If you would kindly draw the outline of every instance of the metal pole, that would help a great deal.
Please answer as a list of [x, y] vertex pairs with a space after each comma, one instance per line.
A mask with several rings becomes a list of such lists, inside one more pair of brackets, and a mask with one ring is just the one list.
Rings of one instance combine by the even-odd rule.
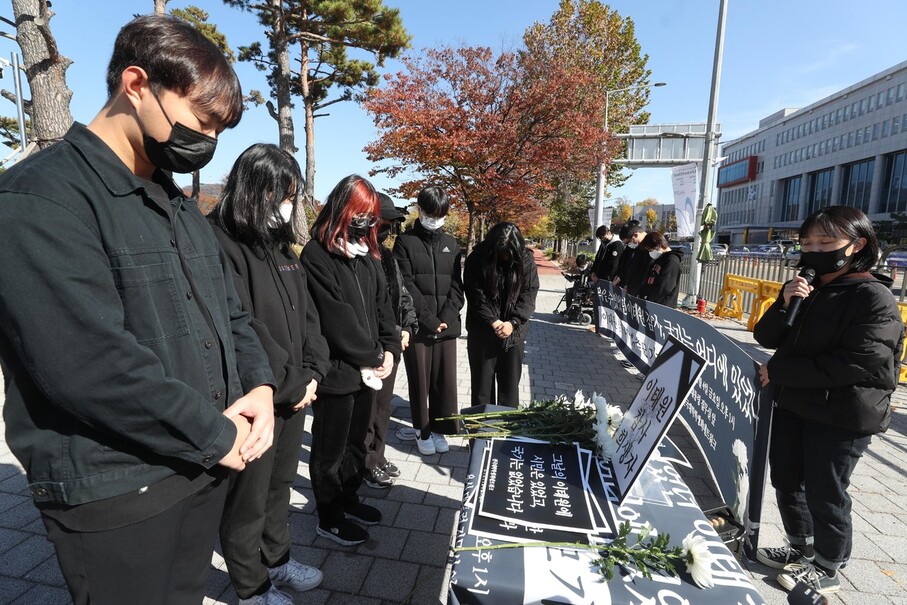
[[19, 55], [15, 52], [11, 53], [15, 91], [17, 99], [17, 113], [20, 137], [21, 151], [25, 151], [27, 144], [26, 121], [25, 117], [24, 104], [19, 63]]
[[[597, 253], [599, 247], [601, 243], [595, 236], [595, 232], [598, 227], [598, 223], [601, 219], [603, 212], [603, 207], [607, 174], [607, 158], [600, 163], [597, 178], [596, 194], [591, 238], [593, 243], [593, 252]], [[605, 108], [604, 127], [607, 132], [608, 129], [609, 103], [609, 91], [605, 91]]]
[[699, 293], [701, 267], [697, 259], [701, 243], [701, 237], [699, 233], [703, 210], [710, 201], [713, 176], [712, 171], [712, 160], [716, 136], [715, 130], [720, 83], [721, 66], [722, 62], [727, 4], [727, 0], [720, 0], [720, 4], [712, 78], [707, 127], [703, 157], [700, 190], [700, 201], [696, 208], [694, 226], [694, 236], [688, 292], [684, 305], [690, 307], [696, 307], [696, 298]]

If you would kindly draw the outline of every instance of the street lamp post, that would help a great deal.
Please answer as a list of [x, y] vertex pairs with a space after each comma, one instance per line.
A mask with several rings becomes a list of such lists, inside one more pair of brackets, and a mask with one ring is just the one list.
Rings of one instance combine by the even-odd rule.
[[[600, 243], [595, 236], [595, 231], [599, 225], [597, 223], [601, 218], [607, 175], [607, 159], [600, 163], [597, 178], [597, 185], [595, 203], [595, 216], [592, 235], [592, 239], [595, 243], [596, 252]], [[604, 128], [608, 131], [610, 95], [614, 93], [626, 92], [634, 90], [665, 86], [666, 82], [658, 82], [653, 84], [648, 84], [624, 88], [605, 91], [605, 105]]]

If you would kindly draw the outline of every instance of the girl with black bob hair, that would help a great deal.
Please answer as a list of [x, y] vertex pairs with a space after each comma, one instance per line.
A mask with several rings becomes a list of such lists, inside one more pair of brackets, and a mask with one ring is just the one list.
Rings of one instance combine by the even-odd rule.
[[[886, 431], [890, 423], [890, 396], [897, 384], [904, 333], [900, 312], [890, 289], [892, 279], [868, 272], [878, 257], [879, 244], [867, 216], [860, 210], [845, 206], [830, 206], [810, 215], [800, 228], [801, 265], [816, 271], [813, 283], [798, 275], [784, 285], [782, 294], [755, 326], [754, 336], [761, 345], [776, 350], [770, 360], [759, 368], [762, 385], [773, 387], [774, 409], [769, 457], [772, 482], [789, 546], [757, 549], [757, 559], [768, 566], [785, 570], [776, 577], [780, 585], [790, 591], [799, 581], [826, 595], [841, 589], [837, 571], [849, 561], [852, 548], [851, 499], [847, 492], [854, 467], [869, 445], [873, 434]], [[788, 317], [791, 299], [803, 299], [794, 318]]]
[[648, 273], [637, 294], [638, 298], [676, 309], [678, 298], [679, 286], [682, 270], [682, 254], [672, 250], [663, 234], [659, 232], [648, 232], [639, 245], [643, 252], [652, 260]]
[[312, 446], [309, 466], [318, 517], [317, 534], [345, 546], [360, 544], [370, 537], [362, 525], [376, 525], [383, 517], [378, 509], [360, 502], [357, 494], [366, 472], [366, 437], [377, 392], [364, 383], [361, 368], [372, 369], [375, 377], [386, 380], [401, 355], [401, 344], [378, 246], [377, 235], [380, 212], [379, 197], [371, 183], [356, 174], [341, 180], [332, 190], [312, 227], [313, 238], [303, 249], [301, 259], [309, 278], [309, 292], [322, 318], [322, 331], [330, 348], [330, 369], [319, 386], [318, 398], [313, 405]]
[[220, 202], [208, 218], [231, 266], [233, 278], [243, 309], [253, 316], [252, 324], [267, 354], [278, 387], [274, 395], [274, 446], [261, 458], [248, 464], [242, 473], [233, 474], [220, 526], [220, 538], [228, 573], [241, 604], [285, 604], [293, 601], [276, 587], [304, 591], [316, 587], [323, 577], [319, 570], [290, 559], [289, 509], [290, 489], [296, 477], [299, 451], [304, 433], [305, 410], [316, 398], [317, 385], [329, 370], [328, 346], [321, 334], [320, 317], [308, 294], [307, 276], [290, 245], [296, 241], [292, 220], [298, 207], [298, 193], [305, 183], [295, 158], [273, 144], [255, 144], [243, 151], [231, 169]]
[[471, 378], [472, 405], [495, 404], [516, 407], [519, 403], [519, 386], [525, 342], [530, 318], [534, 312], [539, 283], [536, 263], [517, 226], [509, 222], [500, 222], [491, 228], [483, 241], [479, 243], [467, 258], [464, 270], [464, 287], [468, 301], [466, 322], [468, 331], [467, 344]]

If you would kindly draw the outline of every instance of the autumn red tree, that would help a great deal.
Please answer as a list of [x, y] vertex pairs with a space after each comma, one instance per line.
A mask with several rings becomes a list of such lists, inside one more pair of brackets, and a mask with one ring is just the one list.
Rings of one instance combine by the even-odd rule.
[[385, 85], [370, 92], [364, 104], [379, 130], [379, 137], [365, 148], [370, 160], [383, 164], [372, 172], [408, 178], [395, 192], [403, 197], [411, 197], [428, 181], [444, 187], [455, 203], [468, 212], [468, 245], [473, 244], [477, 220], [494, 221], [508, 219], [529, 228], [544, 212], [541, 202], [552, 188], [552, 174], [589, 175], [602, 155], [604, 133], [580, 91], [589, 83], [586, 74], [553, 65], [542, 67], [511, 53], [496, 55], [488, 48], [429, 49], [402, 59], [407, 70], [385, 77]]

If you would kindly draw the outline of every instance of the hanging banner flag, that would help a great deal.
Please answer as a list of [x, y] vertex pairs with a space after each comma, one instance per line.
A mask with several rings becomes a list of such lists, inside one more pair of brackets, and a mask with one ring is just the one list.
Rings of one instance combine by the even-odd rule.
[[677, 232], [677, 237], [693, 237], [695, 230], [695, 211], [698, 200], [698, 187], [699, 183], [698, 172], [698, 164], [692, 163], [672, 168], [672, 181], [675, 205]]

